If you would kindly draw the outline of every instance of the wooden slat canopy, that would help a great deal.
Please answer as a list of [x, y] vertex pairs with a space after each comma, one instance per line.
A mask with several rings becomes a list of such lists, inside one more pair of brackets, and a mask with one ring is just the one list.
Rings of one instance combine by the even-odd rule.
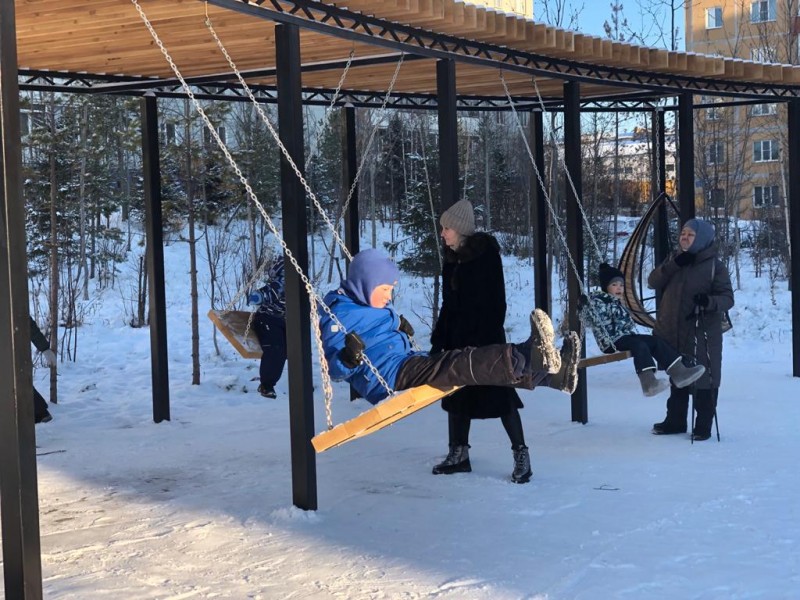
[[[600, 65], [644, 73], [676, 75], [704, 79], [792, 85], [800, 82], [800, 67], [770, 64], [642, 47], [551, 27], [532, 20], [455, 0], [320, 0], [317, 5], [332, 6], [430, 32], [588, 65]], [[26, 70], [133, 76], [172, 79], [174, 75], [141, 20], [131, 0], [15, 0], [19, 67]], [[141, 6], [185, 77], [228, 74], [230, 70], [204, 23], [207, 14], [234, 61], [243, 72], [275, 67], [274, 22], [257, 16], [269, 13], [272, 3], [233, 0], [140, 0]], [[301, 29], [301, 54], [304, 65], [323, 62], [342, 62], [352, 49], [359, 60], [398, 52], [357, 39], [343, 39], [309, 29]], [[499, 64], [458, 64], [457, 94], [502, 97], [504, 93], [498, 75]], [[436, 93], [435, 57], [421, 59], [401, 70], [395, 89], [399, 92], [430, 94]], [[385, 91], [395, 68], [393, 62], [352, 67], [344, 87], [350, 91]], [[304, 87], [334, 89], [342, 69], [338, 67], [303, 74]], [[505, 77], [513, 95], [535, 95], [530, 75], [506, 70]], [[537, 76], [537, 81], [545, 97], [560, 97], [564, 80], [553, 69], [553, 77]], [[582, 97], [606, 97], [615, 90], [601, 81], [581, 85]], [[253, 83], [274, 84], [274, 78], [265, 77]], [[251, 15], [236, 11], [246, 4]], [[293, 2], [281, 2], [287, 13]], [[304, 11], [297, 11], [295, 15], [302, 22]]]

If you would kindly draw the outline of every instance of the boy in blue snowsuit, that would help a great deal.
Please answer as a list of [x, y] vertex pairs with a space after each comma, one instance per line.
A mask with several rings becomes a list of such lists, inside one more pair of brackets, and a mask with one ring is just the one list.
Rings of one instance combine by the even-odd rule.
[[257, 391], [266, 398], [276, 398], [275, 386], [282, 374], [287, 357], [286, 343], [284, 259], [282, 255], [274, 260], [267, 273], [265, 285], [248, 296], [248, 304], [258, 306], [252, 325], [262, 349], [262, 355], [260, 365], [260, 384]]
[[605, 353], [612, 353], [616, 351], [630, 351], [634, 361], [634, 365], [644, 396], [653, 396], [670, 388], [669, 382], [655, 377], [656, 369], [665, 370], [670, 376], [675, 386], [681, 388], [689, 386], [702, 376], [706, 369], [702, 366], [687, 367], [683, 364], [681, 355], [659, 336], [639, 334], [628, 309], [623, 305], [624, 279], [622, 272], [606, 263], [601, 263], [598, 275], [601, 290], [591, 294], [589, 298], [583, 301], [580, 315], [583, 321], [589, 325], [601, 350]]
[[370, 249], [358, 253], [351, 262], [347, 276], [338, 289], [330, 292], [324, 298], [325, 303], [347, 331], [343, 332], [328, 314], [321, 310], [321, 327], [324, 351], [333, 380], [347, 380], [358, 393], [374, 405], [388, 397], [389, 392], [364, 361], [365, 355], [392, 390], [402, 390], [426, 384], [442, 388], [460, 385], [499, 385], [532, 389], [538, 385], [547, 385], [571, 394], [577, 382], [577, 364], [580, 353], [580, 338], [573, 332], [567, 337], [560, 352], [553, 346], [554, 333], [549, 317], [537, 308], [531, 315], [531, 337], [523, 344], [499, 344], [451, 350], [434, 354], [413, 350], [409, 336], [414, 333], [407, 321], [395, 311], [391, 303], [392, 291], [399, 278], [399, 271], [395, 263], [378, 250]]

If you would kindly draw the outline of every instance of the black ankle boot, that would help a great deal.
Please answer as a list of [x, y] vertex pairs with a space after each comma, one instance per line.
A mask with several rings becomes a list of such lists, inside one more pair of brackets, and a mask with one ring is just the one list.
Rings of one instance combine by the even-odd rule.
[[470, 447], [469, 445], [455, 445], [450, 447], [447, 457], [440, 463], [434, 466], [432, 470], [432, 474], [452, 474], [462, 472], [472, 472], [468, 451]]
[[685, 421], [682, 423], [677, 421], [671, 420], [667, 417], [664, 421], [658, 423], [654, 423], [652, 429], [652, 433], [656, 435], [666, 435], [686, 433], [687, 431], [687, 425]]

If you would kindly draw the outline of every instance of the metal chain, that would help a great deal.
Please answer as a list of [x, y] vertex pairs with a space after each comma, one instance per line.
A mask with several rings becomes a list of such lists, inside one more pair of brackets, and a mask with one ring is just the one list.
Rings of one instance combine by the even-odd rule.
[[[278, 241], [284, 253], [303, 282], [309, 298], [313, 297], [331, 319], [340, 329], [343, 333], [347, 334], [347, 330], [335, 315], [314, 290], [313, 285], [305, 274], [291, 251], [277, 229], [233, 157], [198, 101], [152, 25], [137, 0], [131, 0], [139, 15], [173, 72], [179, 80], [184, 91], [203, 120], [209, 132], [223, 153], [239, 180], [245, 188], [248, 196], [262, 215], [270, 230]], [[278, 145], [287, 161], [291, 164], [295, 172], [308, 189], [306, 184], [274, 129], [270, 127], [270, 132]], [[365, 354], [363, 361], [390, 395], [395, 394], [393, 390], [377, 370]], [[323, 353], [320, 357], [321, 364], [326, 360]], [[251, 100], [255, 100], [252, 95], [248, 87], [248, 92], [251, 96]]]
[[[501, 81], [515, 120], [535, 174], [541, 191], [554, 222], [556, 231], [565, 250], [570, 265], [578, 282], [581, 292], [584, 296], [588, 296], [587, 291], [581, 278], [575, 261], [569, 249], [566, 238], [549, 194], [548, 193], [529, 144], [515, 105], [508, 88], [502, 70], [500, 76]], [[587, 302], [587, 306], [593, 321], [598, 322], [597, 315], [591, 302]], [[617, 350], [612, 341], [611, 346], [616, 353]], [[542, 110], [546, 115], [547, 112], [542, 103]], [[610, 337], [606, 331], [606, 337]], [[601, 323], [601, 327], [605, 330]]]
[[254, 95], [252, 91], [216, 33], [209, 19], [205, 23], [221, 52], [234, 72], [240, 84], [253, 104], [259, 116], [278, 145], [287, 162], [295, 173], [308, 196], [323, 219], [331, 230], [333, 236], [337, 243], [351, 261], [352, 256], [336, 230], [333, 224], [303, 175], [281, 141], [278, 133]]

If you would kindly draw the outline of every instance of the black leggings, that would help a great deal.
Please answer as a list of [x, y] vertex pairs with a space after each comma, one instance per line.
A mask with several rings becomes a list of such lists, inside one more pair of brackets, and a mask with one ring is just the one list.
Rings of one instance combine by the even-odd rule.
[[[450, 411], [448, 414], [449, 446], [468, 445], [469, 435], [471, 420], [468, 416], [461, 415]], [[521, 420], [518, 408], [513, 408], [500, 418], [507, 433], [513, 449], [525, 446], [524, 434]]]

